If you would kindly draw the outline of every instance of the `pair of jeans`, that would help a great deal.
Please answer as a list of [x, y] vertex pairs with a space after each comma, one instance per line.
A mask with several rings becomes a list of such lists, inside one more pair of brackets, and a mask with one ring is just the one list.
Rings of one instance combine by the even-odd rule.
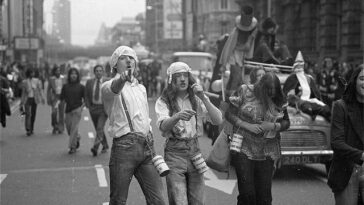
[[98, 150], [99, 145], [102, 144], [104, 150], [109, 148], [106, 137], [104, 132], [104, 128], [107, 118], [107, 116], [104, 110], [104, 108], [102, 104], [100, 105], [92, 105], [89, 109], [90, 115], [94, 126], [96, 130], [96, 136], [93, 147], [94, 149]]
[[[335, 200], [335, 204], [338, 205], [353, 205], [364, 204], [364, 168], [358, 165], [354, 166], [352, 174], [346, 187], [343, 191], [334, 194]], [[359, 198], [360, 194], [362, 196]], [[359, 200], [361, 200], [361, 204], [360, 202]]]
[[147, 205], [163, 205], [165, 204], [162, 193], [163, 187], [161, 179], [156, 169], [152, 163], [152, 158], [153, 140], [135, 133], [129, 133], [121, 137], [115, 138], [113, 140], [109, 165], [110, 183], [110, 205], [122, 205], [126, 204], [129, 186], [133, 175], [136, 177], [146, 199]]
[[265, 160], [250, 160], [245, 154], [241, 153], [232, 153], [231, 157], [231, 162], [236, 171], [238, 182], [238, 186], [239, 194], [237, 198], [238, 200], [237, 205], [243, 205], [247, 204], [252, 205], [272, 205], [272, 195], [271, 191], [274, 166], [274, 162], [270, 157]]
[[25, 128], [27, 132], [32, 132], [34, 129], [34, 124], [36, 116], [37, 105], [34, 97], [28, 97], [26, 101], [24, 109], [25, 109]]
[[77, 145], [77, 143], [80, 139], [80, 136], [78, 131], [81, 118], [82, 110], [82, 106], [80, 107], [75, 109], [67, 113], [66, 114], [65, 122], [68, 135], [69, 135], [69, 148], [72, 149], [76, 149]]
[[199, 146], [197, 137], [191, 140], [180, 140], [171, 138], [166, 142], [165, 153], [165, 160], [167, 164], [170, 169], [170, 173], [166, 177], [169, 205], [204, 205], [204, 196], [205, 190], [204, 175], [199, 173], [192, 163], [191, 158], [200, 152]]
[[51, 108], [51, 123], [54, 130], [59, 130], [57, 131], [63, 132], [64, 130], [64, 103], [62, 102], [60, 102], [58, 106], [59, 107], [56, 107], [52, 105]]

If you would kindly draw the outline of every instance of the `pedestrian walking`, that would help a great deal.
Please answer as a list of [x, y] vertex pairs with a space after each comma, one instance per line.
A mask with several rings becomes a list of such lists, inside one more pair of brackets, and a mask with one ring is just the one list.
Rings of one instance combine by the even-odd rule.
[[155, 107], [157, 115], [157, 125], [166, 139], [165, 150], [165, 160], [171, 171], [166, 177], [169, 202], [170, 205], [191, 205], [204, 204], [204, 197], [205, 189], [204, 178], [202, 171], [203, 167], [200, 167], [193, 163], [196, 156], [201, 157], [201, 153], [198, 139], [203, 133], [203, 119], [207, 119], [216, 125], [222, 124], [222, 115], [219, 109], [215, 107], [204, 93], [202, 86], [197, 84], [191, 73], [191, 68], [186, 64], [182, 62], [176, 62], [171, 64], [167, 70], [168, 84], [157, 101]]
[[27, 136], [29, 136], [33, 134], [34, 128], [34, 123], [36, 118], [37, 104], [41, 103], [43, 104], [45, 103], [45, 99], [43, 95], [41, 81], [37, 78], [35, 76], [35, 72], [32, 68], [28, 68], [26, 71], [26, 77], [27, 78], [22, 81], [22, 88], [21, 97], [20, 108], [24, 110], [23, 111], [25, 114], [25, 127]]
[[63, 85], [66, 84], [66, 79], [61, 73], [59, 66], [54, 66], [52, 71], [52, 75], [49, 79], [48, 81], [47, 96], [47, 104], [52, 107], [51, 108], [51, 124], [53, 128], [52, 133], [53, 134], [62, 134], [64, 130], [64, 103], [60, 101], [60, 96]]
[[96, 130], [96, 136], [93, 147], [91, 148], [91, 152], [93, 156], [97, 156], [99, 145], [102, 144], [102, 148], [101, 153], [105, 153], [109, 148], [106, 137], [104, 131], [104, 127], [107, 119], [107, 115], [103, 106], [101, 88], [102, 83], [106, 81], [105, 77], [103, 77], [104, 73], [104, 68], [100, 65], [96, 65], [93, 70], [94, 72], [95, 78], [87, 80], [85, 88], [85, 104], [88, 109], [94, 126]]
[[81, 118], [82, 110], [84, 106], [84, 96], [85, 88], [80, 82], [80, 76], [79, 71], [75, 68], [71, 68], [68, 72], [68, 82], [63, 86], [61, 91], [60, 100], [64, 102], [66, 106], [65, 111], [66, 116], [65, 117], [65, 123], [68, 135], [69, 135], [69, 141], [68, 145], [69, 149], [69, 154], [74, 154], [80, 145], [80, 135], [78, 129], [79, 129], [79, 125]]
[[343, 95], [342, 99], [334, 102], [333, 109], [331, 127], [331, 146], [334, 152], [332, 163], [328, 175], [328, 183], [334, 194], [336, 205], [353, 205], [362, 204], [364, 201], [364, 166], [363, 168], [364, 155], [363, 147], [364, 131], [364, 63], [354, 71]]
[[268, 205], [272, 204], [272, 181], [274, 169], [274, 161], [280, 158], [280, 132], [287, 129], [290, 124], [284, 96], [281, 89], [278, 77], [273, 72], [268, 72], [262, 77], [260, 81], [253, 85], [249, 85], [243, 84], [230, 98], [230, 105], [226, 113], [226, 118], [233, 126], [232, 144], [240, 139], [240, 144], [234, 143], [236, 147], [231, 147], [231, 165], [235, 168], [237, 176], [239, 193], [237, 200], [237, 205], [252, 204]]
[[0, 65], [0, 108], [0, 124], [1, 122], [0, 129], [0, 138], [2, 135], [2, 128], [5, 128], [6, 126], [6, 117], [11, 115], [11, 112], [9, 103], [8, 99], [9, 91], [9, 83], [7, 77], [6, 79], [6, 74], [7, 73], [3, 72], [3, 67]]
[[110, 121], [109, 128], [109, 134], [113, 139], [109, 164], [110, 180], [110, 205], [122, 205], [126, 204], [129, 186], [133, 175], [136, 177], [142, 189], [146, 199], [147, 204], [160, 205], [165, 205], [162, 194], [163, 188], [162, 182], [157, 171], [152, 163], [153, 147], [153, 138], [151, 132], [147, 95], [145, 87], [137, 81], [133, 74], [137, 64], [137, 57], [135, 51], [129, 47], [125, 46], [119, 46], [113, 53], [110, 61], [110, 65], [116, 75], [110, 80], [103, 83], [102, 88], [102, 95], [105, 109]]

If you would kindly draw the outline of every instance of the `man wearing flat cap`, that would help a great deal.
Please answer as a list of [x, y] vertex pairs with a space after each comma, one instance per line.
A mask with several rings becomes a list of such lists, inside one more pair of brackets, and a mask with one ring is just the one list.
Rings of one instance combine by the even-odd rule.
[[136, 177], [142, 189], [148, 204], [165, 205], [162, 194], [163, 189], [161, 180], [157, 171], [152, 163], [153, 141], [151, 130], [147, 97], [146, 90], [144, 86], [138, 82], [134, 75], [138, 59], [134, 50], [126, 46], [119, 46], [113, 53], [110, 60], [110, 66], [116, 74], [114, 78], [103, 83], [102, 88], [102, 96], [105, 109], [109, 117], [110, 122], [109, 127], [109, 134], [113, 139], [109, 165], [110, 179], [110, 205], [117, 205], [126, 204], [129, 186], [133, 175]]

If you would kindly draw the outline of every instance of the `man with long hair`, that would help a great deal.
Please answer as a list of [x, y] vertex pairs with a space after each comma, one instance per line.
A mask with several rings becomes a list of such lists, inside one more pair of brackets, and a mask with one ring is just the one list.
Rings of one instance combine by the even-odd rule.
[[363, 166], [364, 156], [363, 148], [364, 130], [363, 123], [364, 125], [364, 63], [357, 68], [353, 72], [341, 100], [334, 101], [333, 106], [331, 129], [331, 146], [334, 152], [333, 158], [328, 177], [328, 183], [334, 194], [336, 205], [353, 205], [362, 204], [364, 201], [364, 197], [363, 193], [364, 189], [363, 184], [363, 178], [364, 170]]
[[222, 115], [219, 109], [215, 107], [204, 93], [201, 85], [197, 84], [191, 73], [191, 69], [186, 63], [180, 62], [176, 62], [171, 64], [167, 70], [168, 80], [168, 85], [163, 91], [161, 96], [157, 101], [155, 107], [157, 115], [157, 125], [166, 139], [165, 154], [165, 159], [171, 171], [166, 178], [169, 202], [171, 205], [180, 204], [204, 204], [204, 177], [202, 173], [198, 172], [191, 159], [200, 153], [200, 149], [198, 141], [198, 137], [202, 136], [203, 130], [202, 121], [205, 117], [214, 124], [222, 124]]
[[68, 82], [62, 88], [60, 96], [60, 100], [66, 104], [65, 113], [66, 113], [65, 120], [66, 127], [69, 137], [69, 154], [74, 154], [80, 145], [80, 135], [78, 131], [81, 118], [82, 110], [84, 106], [84, 93], [85, 87], [80, 82], [80, 76], [79, 71], [75, 68], [71, 68], [68, 72]]

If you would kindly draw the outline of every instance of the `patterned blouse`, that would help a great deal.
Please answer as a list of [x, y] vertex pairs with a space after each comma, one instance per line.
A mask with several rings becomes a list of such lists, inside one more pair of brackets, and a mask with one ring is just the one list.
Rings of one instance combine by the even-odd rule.
[[[272, 114], [263, 113], [263, 108], [261, 102], [257, 100], [254, 94], [254, 85], [242, 85], [229, 99], [232, 105], [238, 112], [235, 112], [240, 119], [246, 122], [254, 124], [258, 124], [263, 121], [276, 122], [280, 122], [285, 120], [289, 120], [287, 111], [285, 108], [281, 111], [276, 110], [270, 113]], [[254, 160], [264, 160], [268, 157], [274, 160], [280, 158], [280, 137], [279, 132], [274, 132], [272, 131], [256, 134], [237, 126], [233, 122], [234, 126], [234, 133], [237, 133], [243, 136], [243, 141], [241, 149], [241, 153], [244, 153], [249, 159]], [[284, 123], [288, 125], [288, 126], [283, 125], [283, 127], [281, 122], [281, 130], [287, 129], [290, 123]], [[276, 117], [271, 117], [273, 112], [273, 115]]]

